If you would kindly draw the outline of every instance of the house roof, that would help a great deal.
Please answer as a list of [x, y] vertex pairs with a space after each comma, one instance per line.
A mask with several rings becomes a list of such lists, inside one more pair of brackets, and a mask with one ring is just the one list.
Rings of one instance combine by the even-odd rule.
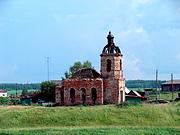
[[125, 92], [127, 95], [130, 91], [126, 86], [125, 88]]
[[[166, 83], [162, 83], [162, 85], [171, 84], [172, 84], [171, 80], [168, 81], [164, 82]], [[180, 80], [173, 80], [173, 84], [180, 84]]]
[[0, 93], [7, 93], [7, 91], [5, 90], [0, 89]]
[[72, 79], [79, 78], [77, 79], [86, 78], [100, 78], [101, 76], [97, 71], [91, 68], [83, 68], [79, 70], [73, 74], [70, 78], [71, 79]]
[[133, 91], [137, 96], [141, 96], [137, 91]]
[[64, 82], [61, 80], [51, 80], [51, 82], [57, 85], [60, 85]]
[[133, 96], [136, 96], [141, 97], [141, 95], [136, 91], [131, 90], [127, 95], [131, 96], [129, 95]]

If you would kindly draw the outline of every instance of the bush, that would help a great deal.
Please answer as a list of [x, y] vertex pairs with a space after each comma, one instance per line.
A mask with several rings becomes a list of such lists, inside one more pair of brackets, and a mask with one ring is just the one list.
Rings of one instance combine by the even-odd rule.
[[18, 99], [12, 98], [11, 100], [10, 98], [9, 105], [16, 105], [20, 104], [20, 101]]
[[45, 100], [47, 102], [55, 102], [55, 89], [56, 85], [52, 82], [46, 81], [47, 82], [42, 82], [41, 85], [41, 92], [43, 100]]
[[0, 105], [7, 105], [9, 101], [8, 97], [0, 97]]
[[123, 107], [134, 106], [141, 105], [141, 103], [139, 102], [131, 102], [133, 101], [129, 102], [131, 101], [126, 101], [124, 102], [119, 104], [116, 106], [122, 108]]

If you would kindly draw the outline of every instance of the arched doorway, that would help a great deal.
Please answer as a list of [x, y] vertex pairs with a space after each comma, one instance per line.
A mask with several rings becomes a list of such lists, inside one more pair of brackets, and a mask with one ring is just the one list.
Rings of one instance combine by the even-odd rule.
[[120, 91], [121, 103], [123, 102], [123, 98], [124, 94], [123, 96], [123, 91]]
[[86, 89], [85, 88], [81, 88], [81, 99], [83, 104], [87, 103], [86, 102]]
[[63, 89], [60, 91], [61, 101], [62, 106], [64, 103], [64, 91]]
[[73, 105], [75, 102], [75, 90], [76, 89], [72, 88], [70, 90], [70, 100]]
[[97, 90], [94, 88], [92, 88], [91, 91], [92, 97], [91, 95], [93, 103], [94, 105], [96, 103], [97, 95]]

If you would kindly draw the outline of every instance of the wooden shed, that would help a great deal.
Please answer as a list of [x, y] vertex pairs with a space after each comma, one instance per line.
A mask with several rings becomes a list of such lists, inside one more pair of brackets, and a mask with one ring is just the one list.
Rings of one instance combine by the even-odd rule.
[[174, 81], [169, 80], [171, 81], [166, 81], [166, 82], [161, 84], [161, 87], [162, 91], [172, 91], [173, 88], [173, 91], [180, 91], [180, 80], [172, 80]]

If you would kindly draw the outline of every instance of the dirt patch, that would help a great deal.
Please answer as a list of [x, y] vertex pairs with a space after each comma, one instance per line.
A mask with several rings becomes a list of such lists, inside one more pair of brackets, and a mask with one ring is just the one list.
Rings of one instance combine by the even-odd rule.
[[14, 105], [12, 106], [0, 106], [0, 108], [5, 108], [10, 109], [13, 108], [11, 109], [16, 109], [27, 108], [31, 106], [25, 106], [15, 105], [17, 106]]

